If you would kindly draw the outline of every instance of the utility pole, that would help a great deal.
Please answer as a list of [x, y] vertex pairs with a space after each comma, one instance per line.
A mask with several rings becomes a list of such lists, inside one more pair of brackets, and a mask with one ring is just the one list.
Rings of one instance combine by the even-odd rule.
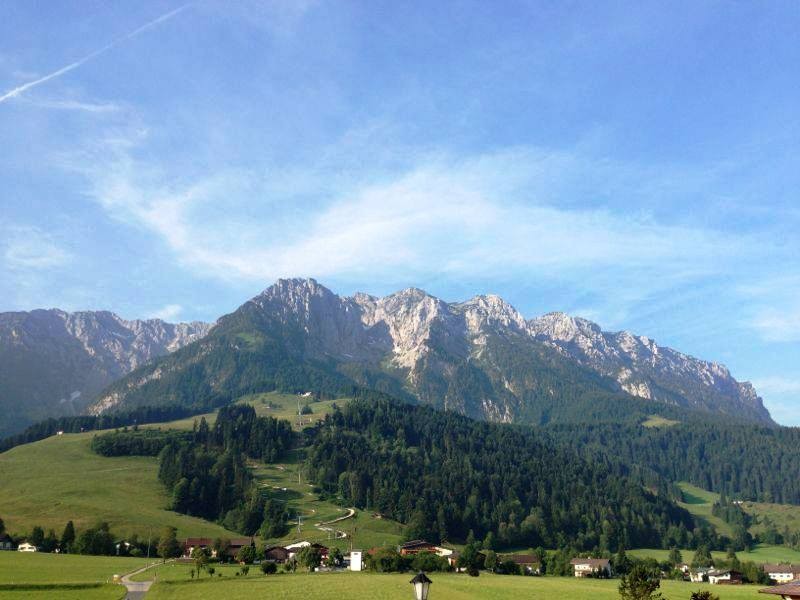
[[151, 538], [152, 528], [148, 528], [148, 538], [147, 555], [147, 559], [149, 563], [150, 554]]

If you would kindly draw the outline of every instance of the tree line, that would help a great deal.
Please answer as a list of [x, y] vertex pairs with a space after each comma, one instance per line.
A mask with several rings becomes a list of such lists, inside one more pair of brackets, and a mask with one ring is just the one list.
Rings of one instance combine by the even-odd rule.
[[60, 431], [66, 433], [77, 433], [86, 431], [112, 429], [139, 424], [156, 423], [180, 419], [195, 415], [197, 411], [189, 407], [177, 404], [171, 404], [160, 406], [143, 406], [134, 408], [130, 410], [104, 414], [97, 416], [84, 415], [80, 416], [68, 416], [47, 419], [30, 426], [20, 433], [0, 440], [0, 452], [4, 452], [16, 446], [41, 440], [56, 434]]

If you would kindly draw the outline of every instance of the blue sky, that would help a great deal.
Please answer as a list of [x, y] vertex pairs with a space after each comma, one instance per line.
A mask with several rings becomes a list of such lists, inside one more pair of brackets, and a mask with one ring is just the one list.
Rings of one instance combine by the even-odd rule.
[[280, 2], [73, 2], [6, 0], [0, 4], [0, 311], [36, 308], [111, 309], [126, 317], [162, 316], [172, 320], [215, 319], [282, 276], [313, 276], [341, 294], [358, 290], [381, 294], [414, 285], [450, 301], [488, 292], [501, 294], [528, 317], [556, 309], [588, 317], [613, 330], [628, 329], [697, 356], [727, 364], [738, 379], [753, 381], [778, 421], [800, 425], [800, 44], [800, 3], [793, 0], [765, 2]]

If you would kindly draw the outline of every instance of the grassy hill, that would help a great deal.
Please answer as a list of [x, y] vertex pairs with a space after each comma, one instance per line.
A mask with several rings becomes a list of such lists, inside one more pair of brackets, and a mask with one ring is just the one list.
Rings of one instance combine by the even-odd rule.
[[73, 520], [79, 530], [103, 520], [109, 522], [114, 533], [124, 536], [136, 533], [145, 538], [151, 530], [154, 535], [165, 525], [177, 527], [179, 536], [199, 535], [215, 537], [237, 535], [213, 523], [165, 510], [169, 499], [157, 479], [157, 459], [146, 457], [123, 457], [109, 458], [98, 456], [90, 450], [90, 442], [94, 432], [79, 434], [67, 434], [16, 447], [0, 455], [0, 479], [3, 483], [3, 495], [0, 512], [9, 531], [23, 533], [40, 524], [45, 530], [53, 528], [59, 536], [67, 520]]

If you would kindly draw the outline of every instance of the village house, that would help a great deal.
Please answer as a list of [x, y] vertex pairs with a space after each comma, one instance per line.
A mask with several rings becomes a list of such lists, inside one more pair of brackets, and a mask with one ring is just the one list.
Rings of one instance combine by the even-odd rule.
[[612, 571], [609, 559], [579, 558], [575, 558], [570, 561], [574, 571], [574, 577], [612, 577]]
[[222, 560], [235, 557], [242, 547], [254, 544], [254, 539], [250, 537], [236, 538], [228, 540], [229, 544], [224, 556], [217, 556], [217, 552], [213, 547], [214, 542], [213, 538], [193, 537], [184, 539], [182, 558], [191, 558], [193, 552], [197, 547], [208, 551], [209, 556]]
[[209, 551], [209, 555], [216, 558], [216, 551], [212, 549], [213, 540], [210, 538], [198, 538], [187, 538], [184, 540], [182, 558], [191, 558], [193, 551], [198, 548]]
[[541, 564], [539, 560], [535, 555], [529, 554], [513, 554], [511, 555], [504, 555], [500, 557], [500, 560], [504, 562], [510, 560], [519, 566], [526, 575], [537, 575], [541, 574]]
[[743, 584], [742, 573], [734, 570], [713, 570], [708, 572], [708, 583], [716, 585], [721, 584], [736, 585]]
[[233, 538], [230, 540], [230, 544], [226, 552], [226, 555], [232, 558], [236, 556], [243, 547], [248, 546], [255, 545], [254, 539], [251, 537], [244, 537], [242, 538]]
[[38, 548], [35, 546], [27, 542], [23, 542], [18, 546], [17, 550], [20, 552], [37, 552]]
[[422, 552], [426, 552], [437, 553], [438, 547], [435, 545], [423, 540], [413, 540], [402, 544], [397, 548], [401, 556], [410, 556]]
[[800, 581], [779, 585], [774, 587], [766, 588], [759, 590], [760, 593], [777, 595], [786, 600], [800, 600]]
[[690, 572], [690, 581], [695, 583], [708, 582], [708, 574], [711, 569], [701, 568]]
[[264, 561], [273, 562], [279, 564], [284, 564], [289, 558], [289, 550], [281, 546], [271, 546], [264, 549]]
[[9, 551], [14, 549], [13, 543], [10, 538], [6, 538], [4, 539], [0, 539], [0, 551]]
[[768, 576], [771, 581], [779, 584], [788, 583], [800, 579], [800, 566], [794, 566], [790, 564], [764, 564], [762, 567], [763, 572]]
[[302, 541], [297, 543], [288, 545], [285, 547], [289, 554], [288, 559], [293, 559], [300, 550], [306, 547], [311, 547], [316, 548], [319, 552], [321, 560], [325, 560], [328, 558], [329, 548], [318, 543], [313, 543], [306, 541]]

